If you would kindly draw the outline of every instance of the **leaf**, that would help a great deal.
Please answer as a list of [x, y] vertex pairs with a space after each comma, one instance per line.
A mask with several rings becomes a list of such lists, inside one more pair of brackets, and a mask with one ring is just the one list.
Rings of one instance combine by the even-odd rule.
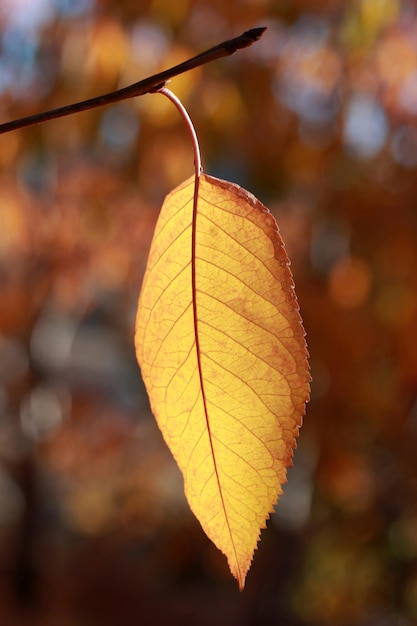
[[208, 536], [227, 557], [231, 571], [242, 590], [260, 533], [282, 489], [309, 393], [309, 379], [306, 347], [288, 259], [273, 216], [256, 198], [236, 185], [204, 175], [200, 179], [198, 203], [193, 211], [194, 178], [189, 179], [166, 197], [154, 235], [139, 302], [135, 339], [137, 355], [153, 412], [165, 439], [183, 474], [186, 496], [191, 508]]

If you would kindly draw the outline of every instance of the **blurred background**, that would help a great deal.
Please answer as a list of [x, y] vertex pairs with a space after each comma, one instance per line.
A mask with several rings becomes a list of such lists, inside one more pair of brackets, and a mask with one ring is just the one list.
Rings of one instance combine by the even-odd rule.
[[290, 257], [311, 354], [312, 394], [286, 490], [263, 535], [242, 595], [230, 575], [224, 558], [206, 538], [184, 500], [181, 478], [151, 415], [134, 354], [133, 338], [136, 304], [154, 225], [165, 194], [193, 173], [191, 144], [176, 109], [157, 94], [3, 135], [0, 147], [0, 626], [221, 625], [233, 626], [280, 625], [412, 626], [417, 623], [417, 10], [412, 0], [174, 0], [0, 0], [0, 123], [86, 98], [133, 83], [254, 26], [268, 26], [265, 36], [253, 47], [172, 80], [171, 87], [188, 108], [199, 134], [206, 172], [239, 183], [257, 195], [276, 216]]

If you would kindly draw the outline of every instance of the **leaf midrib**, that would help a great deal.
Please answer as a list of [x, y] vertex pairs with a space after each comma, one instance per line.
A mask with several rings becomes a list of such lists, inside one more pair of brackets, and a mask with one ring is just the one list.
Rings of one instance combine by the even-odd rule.
[[232, 532], [226, 508], [215, 455], [214, 450], [213, 439], [210, 426], [202, 367], [201, 358], [201, 354], [198, 325], [197, 297], [196, 276], [196, 254], [197, 220], [200, 182], [200, 176], [195, 175], [194, 187], [191, 238], [191, 263], [192, 285], [192, 296], [193, 318], [197, 365], [205, 417], [208, 435], [218, 489], [233, 550], [235, 558], [236, 567], [239, 573], [239, 579], [243, 580]]

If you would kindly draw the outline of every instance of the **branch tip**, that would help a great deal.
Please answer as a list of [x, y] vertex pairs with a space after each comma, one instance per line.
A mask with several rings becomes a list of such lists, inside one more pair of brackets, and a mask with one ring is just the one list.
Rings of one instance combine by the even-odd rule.
[[257, 27], [244, 32], [243, 34], [235, 38], [228, 41], [222, 43], [217, 47], [226, 47], [228, 54], [232, 54], [236, 51], [248, 47], [258, 40], [263, 34], [267, 27]]
[[242, 37], [246, 37], [251, 41], [247, 44], [250, 45], [259, 39], [263, 34], [267, 28], [268, 27], [259, 27], [248, 30], [244, 33], [243, 33]]

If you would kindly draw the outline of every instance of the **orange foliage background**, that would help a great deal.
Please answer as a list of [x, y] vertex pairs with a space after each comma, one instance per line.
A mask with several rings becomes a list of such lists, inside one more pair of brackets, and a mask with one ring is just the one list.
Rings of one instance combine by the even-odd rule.
[[275, 214], [290, 256], [311, 354], [313, 393], [286, 489], [263, 537], [242, 596], [229, 576], [225, 561], [206, 538], [185, 503], [180, 476], [151, 415], [134, 356], [133, 331], [137, 299], [155, 221], [165, 193], [192, 173], [192, 148], [177, 112], [162, 96], [154, 95], [0, 137], [0, 618], [1, 624], [226, 624], [232, 626], [282, 623], [287, 625], [413, 623], [417, 620], [417, 79], [416, 12], [413, 3], [397, 0], [314, 2], [156, 0], [152, 2], [102, 0], [3, 0], [0, 6], [0, 109], [2, 122], [95, 95], [136, 81], [255, 25], [269, 26], [262, 40], [247, 50], [171, 81], [171, 87], [188, 108], [199, 133], [206, 172], [238, 183], [254, 192]]

